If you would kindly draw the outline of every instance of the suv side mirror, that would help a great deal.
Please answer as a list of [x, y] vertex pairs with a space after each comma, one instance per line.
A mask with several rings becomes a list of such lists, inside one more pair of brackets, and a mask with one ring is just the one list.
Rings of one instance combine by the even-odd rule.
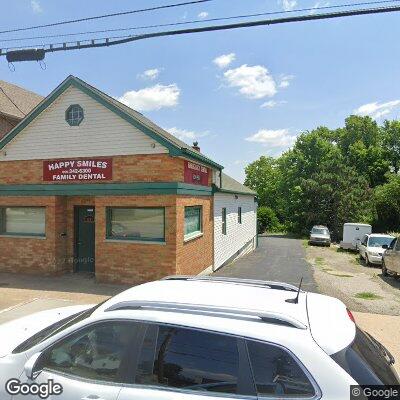
[[384, 249], [389, 249], [389, 245], [385, 244], [383, 244], [382, 247]]
[[39, 362], [40, 357], [43, 353], [39, 352], [30, 357], [24, 366], [24, 370], [26, 375], [29, 380], [33, 380], [38, 376], [41, 371], [38, 371], [37, 369]]

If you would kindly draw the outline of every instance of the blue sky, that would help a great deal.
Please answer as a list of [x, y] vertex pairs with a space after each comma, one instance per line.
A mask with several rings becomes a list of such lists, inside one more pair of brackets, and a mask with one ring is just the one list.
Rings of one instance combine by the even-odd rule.
[[[0, 58], [0, 78], [46, 95], [68, 75], [73, 74], [139, 110], [160, 125], [190, 143], [195, 139], [199, 141], [202, 151], [225, 167], [225, 171], [240, 180], [244, 180], [244, 166], [262, 155], [276, 156], [289, 147], [300, 132], [324, 125], [333, 128], [343, 125], [344, 118], [352, 113], [371, 116], [379, 121], [385, 118], [398, 118], [400, 109], [400, 60], [399, 55], [400, 13], [242, 29], [233, 31], [196, 34], [177, 37], [152, 39], [109, 48], [47, 54], [45, 71], [36, 62], [15, 64], [15, 72], [10, 71], [5, 58]], [[57, 28], [2, 34], [1, 39], [144, 25], [207, 18], [308, 7], [347, 3], [342, 0], [215, 0], [209, 3], [64, 26]], [[7, 19], [0, 29], [14, 28], [171, 3], [174, 0], [120, 0], [116, 2], [93, 0], [78, 1], [74, 0], [2, 0], [2, 13]], [[35, 44], [53, 41], [49, 38], [21, 42]], [[17, 44], [17, 42], [0, 42], [0, 48]]]

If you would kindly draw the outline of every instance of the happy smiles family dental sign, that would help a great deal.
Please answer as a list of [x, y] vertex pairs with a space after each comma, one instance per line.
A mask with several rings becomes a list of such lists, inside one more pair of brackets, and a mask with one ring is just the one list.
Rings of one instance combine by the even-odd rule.
[[99, 181], [112, 180], [112, 158], [104, 159], [90, 158], [88, 159], [81, 159], [77, 160], [65, 159], [43, 161], [43, 181], [59, 182], [74, 181]]

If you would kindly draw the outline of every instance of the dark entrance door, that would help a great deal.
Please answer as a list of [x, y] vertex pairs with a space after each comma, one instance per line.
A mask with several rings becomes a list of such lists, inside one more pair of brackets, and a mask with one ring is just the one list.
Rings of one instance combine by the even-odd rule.
[[91, 206], [80, 206], [75, 208], [75, 272], [95, 272], [95, 208]]

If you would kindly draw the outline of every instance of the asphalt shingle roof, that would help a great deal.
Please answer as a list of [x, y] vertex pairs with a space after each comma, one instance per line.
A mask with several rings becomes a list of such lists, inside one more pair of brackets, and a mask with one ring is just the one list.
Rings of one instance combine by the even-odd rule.
[[246, 194], [252, 195], [256, 195], [257, 193], [251, 189], [237, 181], [228, 175], [224, 173], [222, 173], [222, 184], [221, 191], [223, 191]]
[[0, 114], [1, 114], [17, 119], [21, 119], [33, 109], [39, 103], [43, 100], [43, 97], [37, 94], [25, 89], [5, 81], [0, 80]]

